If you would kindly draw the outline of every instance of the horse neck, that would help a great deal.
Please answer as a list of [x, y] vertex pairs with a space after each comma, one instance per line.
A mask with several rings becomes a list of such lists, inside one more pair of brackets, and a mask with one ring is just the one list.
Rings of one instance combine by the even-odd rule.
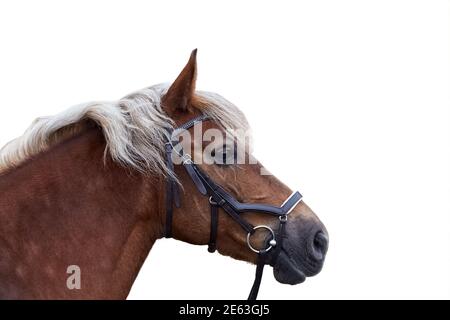
[[[155, 240], [161, 236], [163, 231], [162, 215], [160, 210], [161, 196], [158, 191], [162, 181], [126, 170], [109, 160], [104, 160], [105, 141], [99, 129], [93, 128], [64, 142], [37, 156], [32, 160], [0, 177], [0, 284], [0, 297], [19, 298], [126, 298], [136, 276]], [[67, 287], [68, 267], [74, 265], [80, 267], [80, 289]]]

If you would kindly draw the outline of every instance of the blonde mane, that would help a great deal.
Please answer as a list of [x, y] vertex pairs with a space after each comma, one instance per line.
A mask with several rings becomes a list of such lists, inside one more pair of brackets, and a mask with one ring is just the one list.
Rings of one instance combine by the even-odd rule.
[[[115, 102], [92, 102], [74, 106], [59, 114], [48, 117], [42, 117], [35, 120], [23, 135], [6, 144], [0, 151], [0, 173], [16, 167], [31, 158], [68, 138], [77, 134], [86, 128], [87, 120], [93, 121], [101, 128], [106, 141], [105, 155], [109, 155], [113, 160], [123, 165], [140, 171], [166, 175], [169, 171], [166, 166], [164, 156], [164, 145], [166, 141], [166, 133], [173, 128], [173, 122], [164, 111], [161, 106], [161, 99], [167, 91], [168, 85], [162, 84], [150, 87], [131, 94]], [[202, 112], [208, 115], [226, 128], [239, 129], [248, 129], [248, 123], [241, 111], [230, 102], [219, 95], [214, 93], [197, 91], [196, 95], [202, 103]]]

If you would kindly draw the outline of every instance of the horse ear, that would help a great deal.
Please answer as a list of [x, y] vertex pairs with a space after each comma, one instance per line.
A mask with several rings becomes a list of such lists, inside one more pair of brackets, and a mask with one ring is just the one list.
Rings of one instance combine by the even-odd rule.
[[162, 100], [163, 106], [168, 113], [172, 114], [177, 111], [180, 112], [184, 112], [188, 111], [190, 105], [195, 91], [195, 87], [197, 72], [197, 63], [196, 61], [197, 49], [192, 51], [192, 52], [188, 62], [177, 78], [170, 87], [165, 95]]

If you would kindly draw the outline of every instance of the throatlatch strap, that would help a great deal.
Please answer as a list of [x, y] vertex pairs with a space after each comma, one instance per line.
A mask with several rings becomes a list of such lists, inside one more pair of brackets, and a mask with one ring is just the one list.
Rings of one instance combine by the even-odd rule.
[[167, 187], [165, 206], [166, 204], [166, 216], [165, 233], [165, 237], [167, 238], [171, 238], [172, 234], [172, 227], [173, 207], [173, 190], [172, 192], [173, 186], [172, 181], [168, 179], [166, 183], [166, 189]]
[[[166, 209], [166, 214], [165, 237], [170, 239], [172, 235], [172, 228], [173, 208], [173, 204], [174, 188], [173, 179], [169, 177], [166, 181], [166, 197], [165, 201]], [[172, 159], [172, 147], [168, 144], [166, 144], [166, 158], [167, 156], [166, 163], [168, 168], [172, 173], [174, 169]]]
[[211, 217], [210, 234], [210, 238], [208, 246], [208, 250], [211, 254], [212, 253], [216, 251], [217, 229], [218, 231], [218, 206], [214, 204], [211, 204]]

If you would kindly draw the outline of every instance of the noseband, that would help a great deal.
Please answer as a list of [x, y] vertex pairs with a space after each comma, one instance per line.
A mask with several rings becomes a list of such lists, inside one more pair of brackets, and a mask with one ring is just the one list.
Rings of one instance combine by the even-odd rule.
[[[280, 207], [262, 204], [242, 203], [216, 183], [203, 171], [193, 162], [190, 155], [184, 153], [182, 148], [177, 148], [180, 142], [178, 137], [181, 132], [190, 128], [196, 124], [211, 119], [204, 114], [185, 123], [172, 131], [169, 135], [168, 141], [165, 146], [167, 166], [172, 176], [168, 177], [166, 183], [166, 216], [165, 237], [168, 238], [172, 237], [173, 204], [180, 209], [180, 195], [178, 183], [174, 178], [174, 165], [172, 159], [172, 153], [175, 152], [181, 159], [183, 165], [197, 189], [204, 196], [209, 198], [211, 216], [210, 229], [210, 237], [208, 247], [208, 251], [212, 253], [216, 251], [216, 244], [218, 225], [218, 216], [219, 208], [221, 208], [247, 232], [247, 244], [250, 250], [258, 254], [258, 258], [255, 279], [249, 295], [248, 300], [256, 300], [260, 285], [264, 266], [276, 260], [281, 250], [283, 239], [285, 235], [285, 227], [289, 214], [302, 199], [302, 195], [297, 191], [290, 195]], [[241, 214], [248, 212], [259, 212], [278, 217], [279, 221], [279, 226], [276, 233], [268, 225], [262, 225], [254, 226], [245, 220]], [[269, 231], [271, 237], [266, 248], [260, 249], [254, 248], [251, 243], [251, 236], [259, 229], [264, 229]], [[272, 249], [272, 255], [268, 254]]]

